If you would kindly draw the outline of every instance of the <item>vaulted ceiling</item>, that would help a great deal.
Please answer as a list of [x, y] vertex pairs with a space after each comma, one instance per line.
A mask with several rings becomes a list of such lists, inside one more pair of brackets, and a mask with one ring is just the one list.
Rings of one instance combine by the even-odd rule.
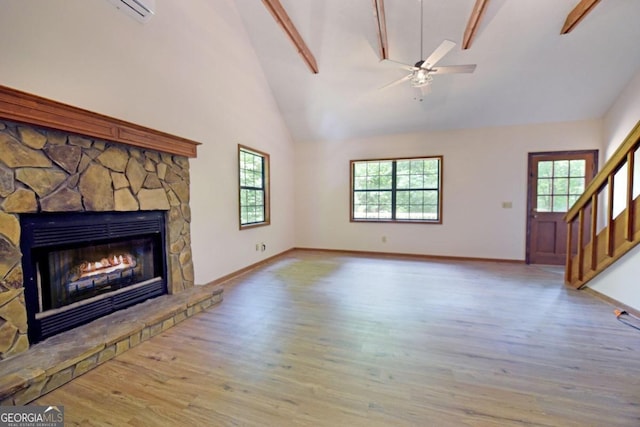
[[[243, 21], [283, 116], [295, 141], [338, 140], [407, 132], [499, 126], [592, 119], [602, 117], [624, 86], [640, 68], [640, 0], [423, 0], [421, 17], [421, 0], [236, 0]], [[437, 65], [478, 64], [474, 73], [434, 75], [430, 93], [421, 100], [409, 82], [380, 90], [383, 86], [407, 74], [397, 63], [379, 60], [385, 54], [394, 61], [411, 65], [425, 58], [446, 38], [458, 44]], [[587, 12], [565, 35], [560, 32], [581, 12]], [[386, 28], [386, 47], [381, 49], [380, 28]], [[274, 13], [273, 4], [283, 6], [284, 18]], [[306, 50], [293, 47], [297, 37], [304, 42]], [[469, 40], [467, 49], [462, 49], [466, 29]], [[379, 21], [381, 2], [384, 12], [382, 26]], [[297, 36], [290, 33], [289, 25], [299, 32]], [[309, 56], [317, 68], [315, 74]]]

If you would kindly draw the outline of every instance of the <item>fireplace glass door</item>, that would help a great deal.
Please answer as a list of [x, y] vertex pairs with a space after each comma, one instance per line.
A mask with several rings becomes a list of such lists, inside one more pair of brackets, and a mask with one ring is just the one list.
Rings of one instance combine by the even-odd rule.
[[101, 244], [50, 251], [43, 260], [45, 265], [39, 267], [42, 277], [40, 278], [41, 312], [61, 307], [105, 293], [112, 292], [125, 287], [152, 279], [161, 274], [154, 261], [153, 238], [146, 238], [130, 239]]
[[131, 212], [94, 212], [25, 214], [20, 216], [21, 228], [21, 244], [29, 338], [32, 343], [150, 299], [167, 293], [167, 266], [164, 211], [135, 211]]

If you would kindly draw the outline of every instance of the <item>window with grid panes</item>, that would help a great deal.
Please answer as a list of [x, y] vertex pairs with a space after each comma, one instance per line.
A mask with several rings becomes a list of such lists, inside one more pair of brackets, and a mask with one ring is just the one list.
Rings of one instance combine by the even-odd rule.
[[239, 195], [240, 217], [240, 229], [264, 225], [270, 224], [269, 211], [269, 155], [247, 147], [239, 145], [238, 153], [239, 157]]
[[417, 158], [351, 161], [351, 179], [352, 183], [351, 200], [351, 221], [381, 221], [442, 223], [442, 217], [442, 156]]
[[578, 160], [567, 160], [541, 161], [538, 163], [537, 198], [537, 206], [536, 208], [538, 212], [567, 212], [582, 194], [585, 188], [586, 170], [586, 164], [585, 160], [580, 159]]

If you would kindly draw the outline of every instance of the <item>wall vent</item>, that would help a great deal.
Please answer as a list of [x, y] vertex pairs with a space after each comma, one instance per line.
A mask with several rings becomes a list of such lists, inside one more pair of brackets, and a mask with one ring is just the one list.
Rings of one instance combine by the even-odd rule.
[[145, 23], [149, 21], [155, 12], [155, 0], [109, 0], [115, 7], [140, 22]]

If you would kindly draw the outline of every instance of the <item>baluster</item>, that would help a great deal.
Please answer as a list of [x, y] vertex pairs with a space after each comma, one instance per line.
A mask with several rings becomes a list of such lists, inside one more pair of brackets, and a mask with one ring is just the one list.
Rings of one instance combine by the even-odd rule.
[[627, 153], [627, 183], [626, 206], [626, 215], [625, 238], [627, 242], [633, 241], [634, 218], [635, 214], [634, 209], [633, 192], [634, 170], [634, 150]]
[[614, 179], [615, 171], [612, 171], [607, 179], [607, 196], [608, 200], [607, 213], [607, 221], [606, 242], [606, 246], [605, 250], [608, 257], [613, 257], [614, 223], [613, 213], [614, 193]]
[[565, 279], [565, 283], [571, 284], [572, 268], [572, 231], [573, 219], [567, 222], [567, 249], [566, 258]]
[[583, 272], [584, 250], [583, 246], [584, 242], [584, 207], [579, 210], [578, 219], [578, 240], [577, 247], [578, 269], [578, 281], [582, 281], [583, 277]]
[[596, 239], [597, 227], [598, 205], [598, 194], [597, 192], [591, 196], [591, 209], [590, 230], [591, 252], [591, 270], [595, 270], [597, 266], [597, 243]]

